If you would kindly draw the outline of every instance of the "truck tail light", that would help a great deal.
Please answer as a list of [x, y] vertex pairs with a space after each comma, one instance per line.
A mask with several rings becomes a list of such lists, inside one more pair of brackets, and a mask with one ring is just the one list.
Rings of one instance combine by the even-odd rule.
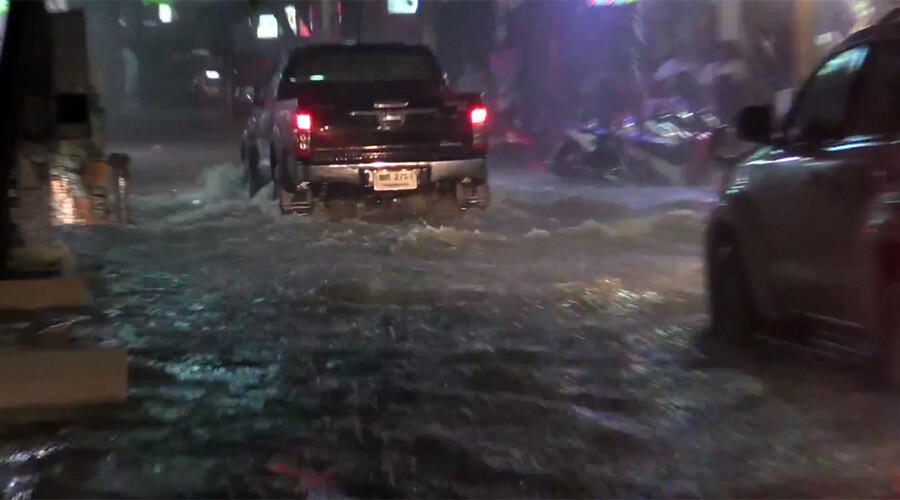
[[295, 126], [296, 124], [295, 134], [297, 142], [297, 152], [298, 156], [307, 157], [310, 155], [310, 146], [311, 134], [313, 123], [313, 118], [310, 112], [301, 110], [296, 113], [295, 118]]
[[296, 126], [298, 131], [303, 132], [310, 132], [312, 129], [312, 115], [308, 112], [301, 111], [296, 114]]
[[474, 107], [470, 112], [470, 121], [473, 126], [477, 126], [484, 125], [487, 119], [487, 111], [485, 107]]
[[487, 121], [487, 109], [481, 105], [470, 109], [469, 112], [469, 118], [472, 130], [472, 145], [474, 149], [481, 151], [486, 151], [488, 142], [487, 131], [485, 126]]

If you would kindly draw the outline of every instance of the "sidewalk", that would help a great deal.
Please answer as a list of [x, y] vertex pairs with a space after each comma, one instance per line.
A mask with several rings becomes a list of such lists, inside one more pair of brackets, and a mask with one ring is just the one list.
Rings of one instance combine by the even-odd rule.
[[54, 418], [55, 413], [46, 409], [105, 402], [123, 402], [127, 391], [126, 351], [112, 346], [110, 333], [102, 334], [96, 326], [85, 327], [86, 321], [101, 318], [93, 308], [93, 300], [85, 277], [67, 248], [58, 238], [51, 221], [51, 198], [50, 165], [52, 154], [46, 145], [22, 143], [17, 159], [17, 194], [11, 214], [17, 227], [17, 241], [6, 264], [7, 273], [0, 282], [0, 422], [23, 418], [17, 412], [31, 410], [30, 419]]

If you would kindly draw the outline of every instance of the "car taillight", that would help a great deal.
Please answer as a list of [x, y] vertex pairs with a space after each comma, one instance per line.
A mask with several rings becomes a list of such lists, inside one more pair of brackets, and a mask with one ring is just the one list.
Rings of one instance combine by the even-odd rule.
[[470, 118], [471, 124], [476, 126], [485, 124], [487, 119], [487, 112], [486, 108], [482, 107], [475, 107], [470, 112]]
[[296, 116], [296, 126], [298, 131], [303, 132], [310, 132], [312, 128], [312, 115], [307, 112], [298, 112]]

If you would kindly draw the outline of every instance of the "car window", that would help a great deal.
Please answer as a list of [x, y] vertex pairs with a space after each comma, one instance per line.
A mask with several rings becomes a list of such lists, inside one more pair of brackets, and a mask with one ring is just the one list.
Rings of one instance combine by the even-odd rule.
[[859, 106], [855, 106], [850, 134], [874, 134], [900, 132], [900, 42], [888, 42], [874, 46], [868, 66], [861, 74]]
[[858, 46], [850, 49], [834, 56], [823, 64], [807, 84], [802, 93], [795, 109], [791, 116], [787, 130], [787, 137], [790, 142], [805, 141], [814, 138], [839, 138], [846, 130], [847, 111], [853, 85], [868, 53], [868, 46]]
[[399, 50], [391, 48], [376, 48], [365, 50], [336, 49], [311, 51], [293, 60], [285, 72], [285, 77], [292, 83], [326, 84], [330, 82], [375, 82], [398, 81], [433, 81], [441, 78], [436, 64], [428, 53], [418, 50]]

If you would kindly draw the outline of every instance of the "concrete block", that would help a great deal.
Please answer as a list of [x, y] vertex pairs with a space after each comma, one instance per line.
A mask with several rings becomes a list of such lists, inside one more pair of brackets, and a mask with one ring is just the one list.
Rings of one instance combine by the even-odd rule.
[[124, 402], [127, 394], [127, 356], [124, 349], [112, 348], [82, 349], [22, 349], [9, 348], [0, 350], [0, 410], [34, 407], [62, 407], [86, 404]]
[[66, 248], [58, 245], [39, 245], [34, 244], [26, 246], [10, 248], [7, 264], [9, 270], [16, 272], [21, 276], [28, 273], [40, 273], [61, 272], [71, 259], [69, 252]]
[[0, 310], [13, 311], [29, 311], [45, 309], [86, 307], [92, 304], [91, 296], [84, 280], [77, 277], [62, 277], [58, 278], [19, 280], [0, 280]]

